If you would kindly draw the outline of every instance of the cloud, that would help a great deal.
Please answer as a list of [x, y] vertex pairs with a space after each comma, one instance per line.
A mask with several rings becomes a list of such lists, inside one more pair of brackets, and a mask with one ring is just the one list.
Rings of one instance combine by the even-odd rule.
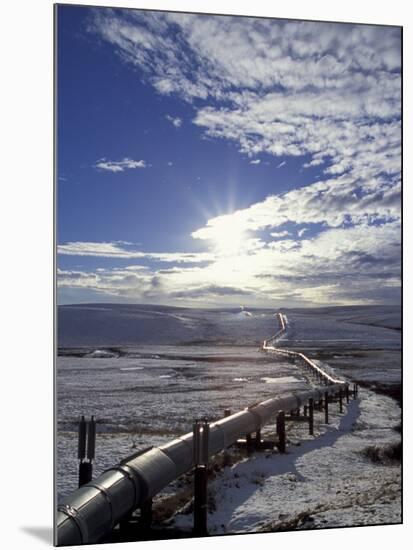
[[131, 243], [121, 242], [123, 243], [115, 242], [66, 242], [68, 243], [59, 244], [57, 248], [57, 254], [73, 256], [93, 256], [111, 258], [126, 258], [143, 257], [143, 252], [134, 252], [123, 247], [121, 245], [126, 245]]
[[[225, 16], [215, 17], [175, 13], [129, 12], [121, 10], [96, 11], [89, 29], [111, 44], [124, 62], [140, 69], [140, 73], [161, 95], [172, 95], [190, 103], [195, 112], [193, 123], [201, 128], [208, 137], [236, 142], [240, 151], [251, 157], [263, 152], [278, 157], [310, 155], [303, 167], [311, 167], [328, 163], [324, 170], [327, 176], [349, 173], [355, 182], [386, 174], [390, 177], [400, 173], [400, 100], [401, 96], [400, 59], [401, 36], [400, 29], [393, 27], [231, 17]], [[167, 114], [169, 121], [178, 120]]]
[[182, 119], [178, 117], [174, 117], [169, 115], [166, 115], [166, 119], [173, 124], [173, 126], [177, 128], [181, 127], [182, 123]]
[[271, 232], [270, 235], [271, 237], [276, 238], [282, 238], [291, 236], [291, 234], [289, 231], [285, 230], [277, 232]]
[[[118, 292], [116, 276], [124, 281], [121, 291], [135, 297], [144, 296], [163, 301], [182, 303], [220, 295], [223, 302], [231, 302], [231, 292], [245, 292], [245, 305], [264, 304], [285, 299], [289, 305], [313, 304], [397, 302], [400, 296], [401, 90], [400, 66], [401, 32], [395, 27], [194, 15], [117, 10], [94, 10], [89, 29], [113, 47], [122, 62], [138, 70], [139, 77], [152, 86], [157, 93], [187, 102], [193, 112], [192, 122], [206, 137], [234, 143], [251, 164], [259, 164], [258, 156], [264, 153], [278, 159], [276, 167], [281, 168], [293, 157], [301, 162], [304, 169], [320, 167], [319, 180], [279, 195], [271, 195], [231, 214], [213, 217], [192, 232], [192, 237], [206, 246], [226, 227], [237, 227], [245, 239], [238, 255], [230, 258], [210, 252], [196, 253], [144, 253], [129, 245], [117, 243], [66, 243], [58, 248], [61, 254], [137, 259], [142, 258], [149, 264], [146, 273], [133, 272], [143, 279], [136, 283], [122, 274], [95, 272], [93, 277], [71, 276], [72, 285], [88, 281], [104, 292]], [[176, 263], [171, 269], [158, 270], [154, 262]], [[179, 128], [182, 119], [168, 115], [167, 120]], [[121, 171], [119, 164], [100, 159], [115, 171]]]
[[86, 289], [110, 296], [122, 296], [132, 301], [147, 300], [170, 304], [213, 303], [235, 304], [241, 295], [245, 304], [267, 306], [271, 304], [300, 305], [305, 304], [312, 305], [372, 303], [396, 303], [400, 296], [400, 221], [378, 225], [363, 225], [352, 227], [329, 228], [312, 237], [296, 242], [292, 239], [286, 240], [269, 240], [234, 257], [215, 257], [212, 261], [201, 263], [185, 261], [166, 269], [156, 267], [159, 255], [151, 253], [145, 255], [148, 265], [128, 265], [123, 268], [97, 268], [92, 271], [72, 270], [58, 270], [58, 288], [75, 289]]
[[163, 262], [188, 263], [201, 263], [210, 261], [215, 257], [210, 253], [198, 253], [162, 252], [158, 253], [154, 252], [151, 253], [135, 250], [135, 245], [124, 241], [106, 242], [85, 242], [69, 242], [58, 245], [57, 250], [58, 254], [62, 255], [98, 257], [120, 259], [148, 259]]
[[211, 297], [218, 297], [247, 296], [251, 294], [251, 292], [243, 289], [229, 286], [207, 285], [192, 289], [179, 291], [171, 293], [171, 298], [199, 299], [203, 299]]
[[134, 297], [139, 293], [142, 297], [156, 286], [156, 276], [146, 270], [131, 273], [129, 270], [111, 269], [101, 269], [95, 272], [58, 270], [58, 286], [59, 290], [68, 289], [87, 290], [91, 292], [109, 296], [125, 296]]
[[128, 158], [118, 161], [110, 161], [104, 158], [103, 158], [95, 162], [94, 167], [98, 170], [108, 171], [113, 173], [122, 172], [128, 169], [146, 168], [148, 166], [144, 160], [133, 160]]
[[256, 203], [247, 208], [239, 210], [233, 213], [209, 219], [206, 225], [192, 233], [193, 237], [199, 239], [210, 239], [215, 235], [219, 228], [235, 224], [243, 231], [254, 231], [278, 227], [288, 222], [296, 224], [323, 224], [327, 227], [338, 227], [344, 224], [365, 224], [391, 221], [400, 219], [400, 202], [401, 184], [383, 177], [371, 178], [369, 185], [360, 186], [350, 177], [343, 175], [338, 178], [315, 183], [280, 195], [269, 196], [265, 200]]

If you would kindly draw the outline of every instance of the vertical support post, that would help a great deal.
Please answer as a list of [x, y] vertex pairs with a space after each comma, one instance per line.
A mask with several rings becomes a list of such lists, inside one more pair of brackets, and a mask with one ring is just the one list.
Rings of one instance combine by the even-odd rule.
[[207, 527], [207, 465], [200, 465], [196, 467], [194, 474], [194, 532], [195, 536], [205, 536], [208, 534]]
[[209, 426], [208, 421], [195, 421], [193, 431], [193, 440], [194, 462], [195, 466], [194, 475], [194, 534], [197, 536], [205, 536], [208, 534], [207, 527], [207, 503], [208, 493], [207, 486], [208, 464], [209, 442]]
[[308, 406], [306, 405], [304, 405], [303, 410], [303, 414], [306, 418], [308, 414]]
[[88, 424], [88, 430], [87, 453], [87, 457], [91, 462], [95, 457], [96, 435], [96, 422], [94, 416], [92, 416], [90, 421]]
[[314, 434], [314, 402], [313, 398], [310, 398], [308, 407], [309, 409], [309, 434], [312, 435]]
[[[78, 486], [80, 487], [90, 482], [93, 475], [93, 466], [92, 461], [95, 455], [96, 424], [93, 415], [90, 422], [86, 422], [83, 415], [79, 423], [78, 440], [78, 459], [80, 460], [79, 469]], [[86, 444], [86, 436], [87, 438], [87, 447]]]
[[258, 449], [259, 449], [261, 442], [261, 430], [259, 429], [257, 429], [255, 439], [255, 448]]
[[142, 505], [140, 510], [141, 514], [140, 519], [140, 523], [142, 528], [147, 530], [151, 528], [153, 516], [153, 507], [152, 509], [153, 502], [151, 498], [148, 498]]
[[328, 400], [328, 392], [325, 392], [324, 395], [324, 400], [325, 418], [325, 422], [327, 425], [329, 421], [328, 414], [329, 403]]
[[[231, 461], [230, 460], [230, 455], [227, 449], [225, 448], [223, 452], [223, 466], [229, 466]], [[224, 417], [227, 417], [231, 415], [231, 410], [229, 409], [225, 409], [224, 412]]]
[[92, 478], [92, 463], [88, 461], [82, 461], [79, 466], [79, 487], [80, 487], [90, 482]]
[[349, 401], [350, 393], [349, 384], [346, 384], [346, 402], [348, 405]]
[[86, 434], [87, 426], [84, 415], [82, 415], [78, 428], [78, 458], [79, 462], [78, 483], [79, 488], [86, 483], [87, 475], [87, 467], [84, 461], [86, 453]]
[[343, 413], [343, 393], [342, 388], [340, 388], [339, 393], [339, 409], [340, 413]]
[[87, 457], [89, 466], [88, 471], [88, 478], [87, 482], [91, 482], [93, 475], [93, 461], [95, 457], [96, 437], [96, 421], [93, 415], [88, 423], [88, 428], [87, 433], [88, 431], [87, 450]]
[[86, 432], [87, 426], [84, 415], [82, 415], [80, 422], [79, 420], [78, 433], [78, 459], [82, 461], [85, 457], [86, 453]]
[[285, 421], [285, 413], [282, 411], [280, 411], [277, 417], [276, 423], [276, 427], [278, 439], [278, 448], [280, 453], [285, 453], [286, 451], [286, 444]]
[[357, 385], [358, 384], [354, 383], [353, 388], [353, 398], [356, 399], [357, 397]]

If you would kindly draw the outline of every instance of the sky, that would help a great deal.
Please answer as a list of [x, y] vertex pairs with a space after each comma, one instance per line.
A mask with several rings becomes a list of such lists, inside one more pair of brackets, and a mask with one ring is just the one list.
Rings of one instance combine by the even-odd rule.
[[244, 17], [216, 16], [72, 6], [58, 7], [57, 37], [57, 226], [58, 300], [60, 304], [98, 302], [147, 303], [199, 307], [307, 307], [323, 305], [400, 304], [401, 238], [401, 35], [398, 27], [311, 22]]

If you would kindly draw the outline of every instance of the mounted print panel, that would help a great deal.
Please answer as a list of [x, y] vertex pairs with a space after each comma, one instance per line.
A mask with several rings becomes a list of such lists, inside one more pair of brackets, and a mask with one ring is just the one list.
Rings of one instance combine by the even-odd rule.
[[57, 308], [55, 510], [55, 543], [59, 546], [333, 528], [401, 523], [401, 27], [69, 5], [55, 5]]

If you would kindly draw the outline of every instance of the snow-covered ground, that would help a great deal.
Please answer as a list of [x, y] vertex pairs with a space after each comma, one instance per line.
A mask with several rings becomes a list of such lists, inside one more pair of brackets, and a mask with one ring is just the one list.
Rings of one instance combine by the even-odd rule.
[[[275, 451], [257, 452], [232, 466], [223, 468], [209, 486], [209, 503], [208, 526], [210, 534], [254, 532], [397, 523], [401, 523], [401, 463], [397, 460], [386, 459], [373, 461], [366, 450], [377, 448], [383, 457], [383, 450], [393, 448], [400, 443], [400, 409], [393, 399], [364, 388], [356, 399], [350, 401], [341, 415], [334, 405], [330, 406], [329, 425], [324, 424], [323, 413], [318, 413], [318, 421], [314, 436], [307, 435], [307, 424], [290, 423], [288, 435], [288, 450], [285, 455]], [[279, 337], [276, 345], [286, 347], [298, 334], [303, 342], [305, 335], [314, 344], [323, 347], [323, 343], [336, 346], [339, 340], [336, 321], [322, 321], [317, 325], [317, 320], [292, 314], [292, 321], [284, 314], [286, 333]], [[355, 348], [360, 345], [373, 348], [377, 345], [398, 349], [398, 339], [387, 329], [374, 327], [375, 336], [371, 337], [370, 327], [356, 328], [359, 337], [353, 344]], [[186, 506], [175, 514], [172, 523], [176, 528], [190, 529], [192, 523], [191, 508]], [[388, 377], [386, 372], [370, 372], [367, 378], [372, 378], [384, 383], [401, 379], [396, 367]], [[335, 373], [334, 369], [324, 361], [315, 361], [319, 366], [331, 374]], [[343, 326], [341, 336], [355, 328]], [[266, 429], [265, 436], [274, 437]], [[324, 338], [317, 342], [322, 332]], [[365, 363], [358, 366], [361, 371]]]
[[[378, 396], [368, 390], [361, 392], [357, 400], [352, 400], [342, 415], [338, 414], [337, 405], [330, 405], [330, 425], [323, 424], [323, 413], [316, 413], [316, 431], [313, 437], [307, 436], [307, 425], [294, 426], [290, 429], [288, 451], [284, 456], [275, 451], [259, 452], [241, 462], [220, 471], [214, 481], [209, 484], [209, 492], [215, 511], [209, 513], [208, 524], [210, 534], [234, 533], [390, 523], [397, 523], [401, 521], [400, 464], [392, 462], [381, 464], [374, 463], [361, 452], [368, 446], [384, 446], [399, 442], [400, 436], [393, 428], [399, 424], [400, 416], [392, 399]], [[174, 526], [182, 528], [190, 528], [192, 524], [192, 514], [184, 511], [175, 515]]]
[[58, 431], [58, 466], [57, 470], [58, 490], [61, 496], [75, 489], [77, 481], [77, 430], [79, 418], [83, 413], [88, 419], [93, 414], [97, 421], [97, 432], [95, 473], [99, 474], [123, 458], [150, 445], [158, 446], [191, 430], [193, 419], [206, 417], [212, 420], [221, 418], [227, 408], [235, 412], [259, 400], [296, 391], [303, 391], [309, 386], [304, 372], [296, 366], [268, 355], [256, 348], [227, 346], [219, 349], [213, 346], [147, 346], [122, 350], [123, 356], [105, 357], [88, 352], [85, 357], [64, 356], [58, 358], [57, 385]]
[[[366, 324], [366, 316], [359, 316], [363, 323], [358, 323], [358, 317], [354, 315], [348, 319], [336, 314], [318, 314], [311, 311], [305, 312], [297, 312], [291, 311], [288, 315], [288, 329], [285, 335], [278, 341], [286, 347], [303, 348], [303, 347], [320, 346], [327, 348], [340, 347], [344, 348], [391, 349], [400, 349], [400, 332], [386, 327]], [[378, 316], [374, 318], [376, 323], [380, 322]], [[373, 323], [373, 314], [369, 317]]]
[[[57, 366], [58, 437], [57, 485], [60, 497], [75, 489], [77, 480], [77, 423], [81, 414], [97, 416], [97, 432], [95, 476], [138, 449], [163, 444], [191, 429], [193, 419], [206, 416], [211, 420], [220, 418], [227, 407], [234, 412], [265, 398], [306, 389], [312, 384], [300, 367], [282, 357], [262, 352], [258, 344], [280, 328], [273, 310], [191, 310], [153, 306], [124, 306], [92, 304], [88, 306], [67, 306], [59, 311], [59, 354]], [[400, 410], [396, 401], [363, 388], [357, 401], [352, 401], [342, 416], [332, 404], [331, 423], [326, 427], [319, 412], [315, 437], [309, 437], [303, 424], [289, 424], [289, 448], [285, 456], [270, 452], [256, 454], [220, 472], [209, 488], [215, 509], [209, 516], [210, 532], [219, 533], [400, 522], [400, 465], [396, 463], [374, 463], [359, 451], [371, 445], [382, 446], [400, 441], [400, 434], [392, 428], [400, 421]], [[320, 310], [283, 310], [287, 332], [277, 342], [277, 346], [303, 351], [328, 371], [342, 377], [384, 384], [400, 385], [400, 332], [397, 327], [400, 308], [329, 308]], [[192, 526], [192, 515], [181, 512], [175, 520], [177, 526]], [[267, 426], [262, 433], [266, 437], [272, 437], [273, 426]], [[169, 486], [164, 493], [170, 494], [177, 488]]]

